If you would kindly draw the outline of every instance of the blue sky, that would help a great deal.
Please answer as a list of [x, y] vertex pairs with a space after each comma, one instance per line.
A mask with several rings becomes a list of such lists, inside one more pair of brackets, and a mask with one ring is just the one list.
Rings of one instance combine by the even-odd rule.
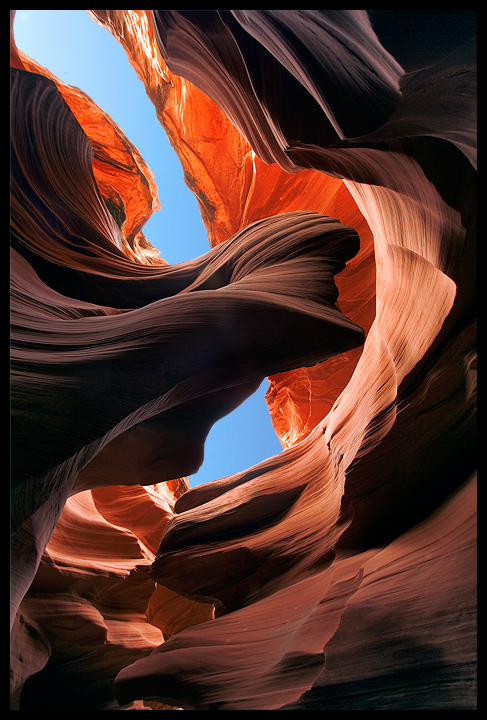
[[[162, 257], [172, 264], [196, 257], [208, 251], [209, 245], [196, 200], [184, 183], [181, 165], [156, 117], [155, 110], [121, 46], [111, 35], [94, 21], [85, 10], [17, 10], [14, 27], [17, 46], [64, 82], [82, 89], [117, 123], [128, 138], [139, 150], [154, 174], [158, 188], [161, 210], [154, 214], [143, 229], [148, 240], [160, 250]], [[264, 397], [269, 382], [265, 379], [258, 391], [235, 411], [215, 424], [208, 437], [205, 447], [205, 460], [199, 472], [188, 478], [192, 486], [243, 470], [281, 451], [281, 446], [273, 430]]]

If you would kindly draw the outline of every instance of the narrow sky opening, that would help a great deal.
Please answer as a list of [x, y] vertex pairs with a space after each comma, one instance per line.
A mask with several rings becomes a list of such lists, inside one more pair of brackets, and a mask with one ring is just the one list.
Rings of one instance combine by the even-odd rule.
[[[85, 10], [17, 10], [14, 26], [15, 38], [18, 48], [50, 71], [63, 82], [78, 87], [90, 96], [120, 127], [129, 140], [136, 146], [154, 174], [162, 209], [155, 213], [143, 228], [144, 234], [171, 265], [202, 255], [209, 250], [209, 244], [196, 199], [184, 182], [181, 164], [156, 116], [155, 110], [120, 44], [91, 18]], [[281, 446], [273, 429], [264, 396], [269, 382], [264, 380], [258, 391], [232, 413], [216, 423], [210, 432], [205, 445], [205, 460], [200, 470], [188, 479], [193, 486], [243, 470], [281, 451]]]

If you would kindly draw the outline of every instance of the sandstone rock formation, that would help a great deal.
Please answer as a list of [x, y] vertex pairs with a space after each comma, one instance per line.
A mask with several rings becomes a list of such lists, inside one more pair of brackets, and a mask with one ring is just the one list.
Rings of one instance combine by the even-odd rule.
[[[179, 157], [208, 229], [209, 252], [193, 261], [167, 266], [143, 236], [142, 225], [159, 203], [151, 171], [122, 131], [80, 90], [65, 85], [11, 44], [12, 215], [12, 708], [262, 710], [475, 709], [475, 389], [476, 385], [475, 274], [475, 26], [469, 11], [185, 11], [93, 10], [88, 13], [122, 43]], [[252, 393], [269, 376], [268, 406], [284, 451], [253, 467], [190, 490], [186, 477], [200, 465], [208, 429]]]

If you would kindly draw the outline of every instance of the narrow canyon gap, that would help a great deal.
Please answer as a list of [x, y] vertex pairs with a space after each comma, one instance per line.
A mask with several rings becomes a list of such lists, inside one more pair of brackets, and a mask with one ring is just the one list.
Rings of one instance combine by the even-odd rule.
[[[69, 86], [16, 47], [11, 10], [11, 709], [86, 710], [148, 709], [231, 710], [476, 710], [476, 506], [475, 483], [476, 393], [476, 27], [474, 11], [90, 10], [88, 15], [122, 44], [182, 164], [185, 179], [197, 198], [210, 243], [207, 253], [170, 266], [146, 238], [142, 228], [160, 203], [152, 172], [130, 139], [80, 88]], [[282, 452], [240, 472], [191, 489], [186, 476], [199, 468], [211, 426], [250, 396], [267, 376], [270, 383], [266, 399]]]

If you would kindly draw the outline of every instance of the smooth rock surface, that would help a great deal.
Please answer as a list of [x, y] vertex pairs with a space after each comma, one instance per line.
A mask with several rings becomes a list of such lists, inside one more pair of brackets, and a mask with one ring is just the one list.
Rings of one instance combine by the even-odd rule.
[[[208, 230], [209, 253], [170, 267], [144, 237], [142, 227], [159, 202], [151, 170], [119, 128], [78, 89], [68, 87], [16, 48], [11, 25], [12, 415], [11, 665], [12, 709], [377, 710], [476, 710], [475, 600], [476, 262], [476, 95], [475, 14], [470, 11], [197, 11], [92, 10], [88, 13], [123, 45], [177, 153]], [[267, 402], [283, 451], [254, 467], [190, 490], [185, 476], [199, 467], [210, 426], [252, 394], [266, 375], [270, 380]]]

